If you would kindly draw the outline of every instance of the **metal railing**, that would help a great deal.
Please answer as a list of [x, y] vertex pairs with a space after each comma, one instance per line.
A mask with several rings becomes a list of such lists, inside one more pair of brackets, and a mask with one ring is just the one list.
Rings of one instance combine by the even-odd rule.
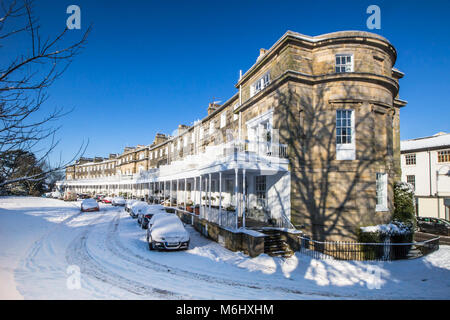
[[259, 224], [263, 223], [268, 227], [284, 229], [291, 230], [296, 230], [295, 226], [291, 222], [284, 212], [276, 211], [280, 213], [280, 216], [275, 218], [273, 217], [269, 208], [265, 206], [261, 206], [260, 208], [254, 208], [246, 209], [245, 215], [246, 221], [246, 225], [252, 226], [250, 224]]
[[367, 260], [386, 261], [417, 258], [426, 255], [439, 249], [439, 237], [420, 242], [406, 243], [392, 243], [388, 241], [383, 243], [369, 243], [347, 242], [338, 242], [318, 241], [303, 237], [300, 237], [300, 252], [309, 256], [315, 259], [325, 259], [354, 260], [363, 261]]
[[261, 142], [250, 140], [243, 139], [239, 140], [234, 140], [220, 146], [223, 148], [223, 154], [226, 155], [234, 154], [240, 152], [246, 152], [262, 156], [267, 156], [281, 158], [287, 158], [287, 145], [271, 142]]
[[200, 206], [200, 217], [210, 222], [215, 223], [222, 227], [233, 229], [238, 229], [236, 224], [237, 220], [235, 211], [228, 211], [223, 207], [221, 211], [217, 208], [205, 206]]
[[280, 212], [281, 216], [281, 218], [275, 220], [275, 225], [276, 227], [290, 230], [294, 230], [296, 229], [294, 225], [291, 223], [290, 219], [286, 216], [284, 212]]
[[203, 161], [207, 160], [214, 161], [218, 159], [223, 159], [224, 156], [228, 156], [243, 157], [250, 160], [253, 159], [251, 155], [256, 156], [280, 158], [287, 158], [287, 154], [288, 150], [287, 145], [273, 142], [264, 142], [241, 139], [237, 139], [229, 142], [216, 145], [205, 146], [203, 151], [194, 155], [187, 155], [178, 159], [174, 159], [170, 162], [157, 168], [150, 168], [149, 170], [131, 174], [117, 173], [111, 176], [94, 177], [89, 175], [83, 177], [69, 180], [59, 181], [58, 185], [82, 185], [88, 186], [98, 184], [124, 184], [128, 183], [133, 184], [139, 183], [139, 181], [146, 181], [159, 174], [172, 172], [176, 169], [181, 171], [190, 168], [195, 168], [198, 163], [198, 157], [201, 156]]

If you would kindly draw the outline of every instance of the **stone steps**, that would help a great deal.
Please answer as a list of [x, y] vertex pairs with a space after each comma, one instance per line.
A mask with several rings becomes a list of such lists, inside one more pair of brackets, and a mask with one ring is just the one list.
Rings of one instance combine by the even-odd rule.
[[276, 256], [289, 257], [293, 255], [294, 253], [290, 248], [288, 244], [281, 238], [281, 234], [276, 230], [265, 229], [261, 230], [257, 230], [267, 235], [264, 242], [264, 253], [265, 253], [271, 256]]

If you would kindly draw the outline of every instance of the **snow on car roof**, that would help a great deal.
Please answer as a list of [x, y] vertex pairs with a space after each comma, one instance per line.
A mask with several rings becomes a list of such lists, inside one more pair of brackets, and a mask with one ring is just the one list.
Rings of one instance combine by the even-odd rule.
[[137, 201], [132, 204], [132, 208], [140, 206], [147, 206], [148, 204], [146, 202], [142, 201]]
[[85, 199], [81, 202], [84, 204], [89, 204], [93, 203], [97, 204], [97, 201], [96, 200], [92, 198], [87, 198], [89, 199]]
[[151, 222], [150, 222], [153, 226], [153, 231], [155, 231], [155, 229], [159, 229], [162, 231], [181, 232], [185, 232], [185, 230], [183, 224], [179, 218], [175, 214], [167, 213], [163, 213], [159, 214], [155, 214], [151, 220]]
[[174, 214], [165, 212], [161, 212], [161, 214], [155, 215], [152, 219], [155, 225], [159, 225], [157, 226], [174, 223], [180, 223], [182, 226], [181, 220]]
[[163, 206], [157, 205], [150, 205], [146, 206], [145, 209], [144, 209], [146, 213], [155, 215], [156, 214], [163, 213], [168, 214], [165, 210]]

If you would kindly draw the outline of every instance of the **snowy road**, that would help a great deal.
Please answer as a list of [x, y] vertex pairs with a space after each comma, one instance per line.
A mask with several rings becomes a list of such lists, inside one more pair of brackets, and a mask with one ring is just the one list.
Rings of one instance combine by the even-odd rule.
[[[203, 237], [190, 227], [191, 245], [188, 251], [170, 252], [149, 251], [145, 239], [145, 233], [123, 209], [103, 205], [100, 213], [80, 213], [78, 203], [67, 203], [57, 200], [38, 198], [2, 197], [0, 201], [0, 298], [15, 299], [244, 299], [417, 299], [450, 299], [450, 247], [444, 246], [438, 251], [424, 258], [407, 261], [385, 262], [356, 262], [315, 260], [298, 254], [288, 259], [274, 258], [265, 255], [252, 259], [241, 253], [234, 253]], [[70, 281], [74, 268], [80, 270], [80, 288], [71, 288]]]

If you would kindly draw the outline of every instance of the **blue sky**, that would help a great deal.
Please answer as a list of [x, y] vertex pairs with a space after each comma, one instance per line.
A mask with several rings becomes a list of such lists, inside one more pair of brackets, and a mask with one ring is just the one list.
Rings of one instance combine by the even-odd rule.
[[[268, 48], [288, 30], [312, 36], [340, 30], [366, 30], [366, 9], [371, 3], [381, 7], [381, 30], [374, 31], [389, 39], [399, 52], [396, 67], [406, 74], [401, 81], [400, 97], [410, 102], [401, 111], [401, 138], [406, 139], [434, 134], [439, 131], [449, 131], [450, 51], [449, 1], [322, 1], [247, 1], [132, 1], [38, 0], [35, 5], [42, 27], [42, 33], [54, 34], [65, 26], [67, 5], [76, 4], [81, 7], [82, 31], [92, 22], [93, 28], [87, 46], [66, 72], [49, 90], [50, 97], [45, 107], [50, 110], [57, 106], [75, 110], [59, 122], [62, 126], [57, 137], [62, 141], [52, 158], [70, 159], [83, 140], [90, 140], [86, 156], [106, 156], [111, 152], [121, 152], [125, 145], [150, 144], [156, 132], [171, 133], [181, 122], [185, 124], [205, 116], [208, 103], [214, 98], [225, 101], [236, 92], [234, 86], [240, 70], [246, 71], [255, 61], [260, 48]], [[81, 31], [71, 31], [70, 37], [77, 38]]]

